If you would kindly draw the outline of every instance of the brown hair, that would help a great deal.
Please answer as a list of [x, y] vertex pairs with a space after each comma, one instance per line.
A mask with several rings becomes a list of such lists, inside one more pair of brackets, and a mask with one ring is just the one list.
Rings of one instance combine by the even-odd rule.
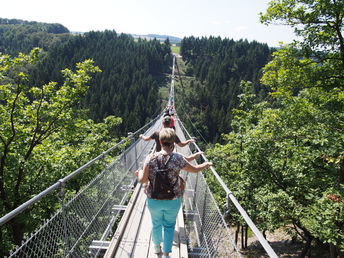
[[171, 143], [175, 141], [175, 137], [176, 135], [174, 130], [170, 128], [165, 128], [161, 130], [159, 134], [159, 140], [162, 142], [167, 142]]
[[171, 121], [171, 120], [170, 116], [165, 116], [163, 119], [163, 123], [164, 127], [170, 127]]

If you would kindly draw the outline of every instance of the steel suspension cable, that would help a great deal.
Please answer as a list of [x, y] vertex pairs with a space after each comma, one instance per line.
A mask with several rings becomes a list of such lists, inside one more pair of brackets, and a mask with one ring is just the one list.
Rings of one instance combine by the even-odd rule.
[[[208, 145], [208, 143], [200, 132], [194, 124], [191, 119], [187, 112], [186, 113], [182, 106], [180, 106], [182, 110], [183, 114], [185, 114], [193, 127], [200, 136], [204, 142]], [[183, 87], [184, 89], [184, 87], [181, 75], [180, 74], [179, 66], [178, 65], [176, 61], [177, 72], [178, 70], [178, 76], [180, 80], [182, 88]]]

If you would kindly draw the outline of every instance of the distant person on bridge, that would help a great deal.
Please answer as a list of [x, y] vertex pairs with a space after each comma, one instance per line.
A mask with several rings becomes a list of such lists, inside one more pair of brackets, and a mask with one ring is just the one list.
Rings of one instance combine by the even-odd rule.
[[173, 106], [172, 104], [169, 108], [169, 114], [170, 116], [174, 116], [175, 111]]
[[175, 120], [174, 116], [170, 115], [172, 116], [165, 116], [163, 119], [163, 124], [164, 128], [171, 128], [175, 130]]
[[163, 116], [166, 117], [164, 116], [169, 116], [170, 114], [170, 108], [171, 107], [167, 106], [164, 111], [164, 112]]
[[[159, 139], [159, 131], [155, 131], [152, 135], [148, 136], [145, 136], [142, 134], [141, 133], [139, 137], [145, 141], [155, 140], [156, 144], [156, 152], [162, 151], [161, 150], [161, 145]], [[195, 142], [195, 140], [194, 139], [190, 139], [182, 142], [176, 134], [175, 138], [175, 142], [179, 147], [183, 147], [190, 143]], [[171, 128], [171, 117], [167, 116], [163, 118], [163, 124], [164, 128]], [[173, 125], [173, 126], [175, 130], [174, 123]]]
[[171, 106], [166, 106], [166, 108], [165, 108], [163, 116], [165, 117], [166, 116], [173, 116], [175, 112], [174, 107], [173, 105], [169, 105]]
[[[154, 245], [155, 254], [161, 253], [161, 244], [163, 241], [163, 257], [168, 258], [171, 250], [177, 214], [181, 206], [183, 192], [182, 185], [179, 175], [180, 170], [184, 170], [189, 172], [196, 173], [203, 169], [213, 166], [211, 162], [206, 162], [197, 165], [193, 165], [188, 162], [183, 155], [173, 152], [176, 135], [174, 130], [170, 128], [165, 128], [160, 131], [159, 138], [162, 148], [160, 152], [153, 153], [146, 158], [144, 165], [143, 170], [135, 171], [135, 175], [138, 176], [139, 183], [147, 183], [146, 187], [147, 201], [147, 206], [151, 214], [152, 222], [152, 238]], [[164, 233], [162, 238], [162, 229]]]

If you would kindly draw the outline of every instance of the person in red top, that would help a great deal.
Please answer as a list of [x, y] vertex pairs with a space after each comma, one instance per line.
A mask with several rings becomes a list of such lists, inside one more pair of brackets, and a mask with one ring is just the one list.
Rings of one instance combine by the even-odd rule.
[[174, 126], [175, 120], [173, 116], [165, 116], [163, 119], [163, 124], [164, 128], [171, 128], [175, 130], [175, 124]]
[[[156, 152], [162, 151], [161, 150], [161, 145], [159, 139], [159, 131], [155, 131], [152, 135], [149, 136], [145, 136], [142, 134], [141, 133], [139, 137], [145, 141], [154, 140], [155, 140], [156, 144]], [[194, 139], [190, 139], [182, 142], [176, 134], [175, 141], [174, 141], [179, 147], [183, 147], [190, 143], [195, 142], [195, 140]], [[164, 128], [172, 128], [171, 125], [171, 117], [167, 116], [163, 118], [163, 124]], [[174, 127], [173, 129], [175, 129]]]

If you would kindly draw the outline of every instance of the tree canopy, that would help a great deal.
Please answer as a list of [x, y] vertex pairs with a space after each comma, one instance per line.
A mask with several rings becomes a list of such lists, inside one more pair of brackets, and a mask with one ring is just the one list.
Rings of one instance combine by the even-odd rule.
[[19, 51], [27, 54], [35, 47], [39, 47], [42, 49], [46, 50], [50, 49], [53, 45], [60, 44], [67, 40], [72, 36], [67, 28], [60, 24], [43, 23], [35, 22], [31, 22], [15, 19], [8, 19], [0, 18], [0, 52], [5, 54], [16, 55]]
[[[284, 46], [273, 54], [273, 59], [264, 67], [261, 82], [271, 90], [271, 100], [257, 103], [254, 89], [251, 83], [242, 83], [242, 93], [239, 97], [240, 103], [234, 113], [232, 124], [233, 131], [223, 136], [227, 144], [216, 146], [211, 152], [218, 169], [232, 190], [261, 230], [273, 231], [280, 227], [286, 227], [292, 235], [297, 236], [304, 241], [305, 246], [301, 253], [302, 258], [310, 254], [311, 242], [327, 244], [330, 256], [335, 257], [344, 251], [344, 140], [343, 136], [344, 130], [344, 89], [341, 33], [343, 29], [343, 3], [339, 1], [282, 1], [271, 1], [266, 14], [262, 14], [262, 21], [266, 22], [279, 21], [296, 27], [297, 34], [303, 37], [303, 41]], [[232, 221], [243, 223], [236, 214], [232, 214]]]
[[232, 111], [238, 104], [238, 100], [237, 96], [241, 93], [239, 87], [241, 80], [248, 80], [253, 82], [255, 92], [262, 98], [266, 97], [267, 89], [261, 86], [259, 81], [262, 67], [269, 61], [272, 50], [265, 44], [259, 43], [255, 41], [249, 42], [246, 40], [235, 41], [231, 39], [217, 37], [201, 38], [189, 37], [183, 39], [181, 43], [181, 54], [187, 65], [186, 76], [194, 76], [194, 78], [187, 77], [181, 78], [190, 85], [185, 89], [179, 87], [176, 94], [179, 99], [176, 103], [180, 103], [184, 111], [180, 114], [184, 121], [189, 121], [184, 113], [192, 114], [192, 121], [204, 137], [209, 141], [219, 141], [221, 133], [227, 132], [231, 129]]
[[70, 67], [75, 63], [85, 59], [92, 59], [100, 68], [103, 71], [95, 76], [92, 85], [82, 102], [82, 106], [89, 110], [89, 116], [97, 122], [102, 121], [106, 116], [111, 115], [119, 116], [123, 118], [123, 122], [120, 129], [123, 134], [134, 130], [140, 127], [151, 118], [159, 113], [161, 109], [159, 97], [159, 89], [166, 81], [165, 72], [169, 71], [171, 62], [170, 53], [170, 46], [167, 44], [162, 44], [156, 40], [149, 41], [140, 39], [136, 40], [132, 37], [126, 34], [118, 34], [114, 31], [106, 31], [102, 32], [90, 32], [82, 35], [74, 36], [63, 44], [57, 45], [49, 50], [43, 60], [32, 73], [32, 78], [35, 83], [45, 83], [50, 80], [61, 82], [62, 78], [59, 72], [64, 67]]
[[340, 60], [341, 64], [344, 65], [344, 43], [343, 34], [344, 30], [343, 26], [344, 16], [344, 2], [337, 0], [314, 0], [310, 1], [304, 0], [279, 0], [275, 1], [271, 1], [265, 14], [261, 14], [261, 22], [268, 24], [273, 23], [289, 25], [295, 29], [295, 33], [303, 39], [298, 42], [308, 53], [314, 55], [319, 51], [327, 53], [326, 58], [334, 58]]
[[[28, 72], [32, 66], [36, 65], [40, 58], [39, 49], [33, 49], [29, 55], [21, 54], [14, 58], [7, 55], [0, 56], [0, 178], [0, 212], [2, 217], [32, 197], [90, 160], [114, 144], [119, 139], [115, 129], [121, 123], [121, 119], [109, 116], [104, 122], [98, 124], [87, 118], [78, 105], [87, 92], [92, 74], [101, 71], [90, 59], [76, 64], [76, 71], [65, 68], [62, 72], [64, 80], [62, 84], [52, 82], [42, 85], [30, 85]], [[1, 229], [0, 239], [2, 256], [6, 255], [13, 248], [13, 244], [20, 244], [25, 232], [30, 232], [58, 207], [55, 195], [46, 203], [40, 203], [33, 211], [22, 213]], [[87, 183], [95, 175], [92, 171], [88, 174], [84, 174], [82, 179], [73, 185], [72, 189], [77, 192], [82, 185]]]

